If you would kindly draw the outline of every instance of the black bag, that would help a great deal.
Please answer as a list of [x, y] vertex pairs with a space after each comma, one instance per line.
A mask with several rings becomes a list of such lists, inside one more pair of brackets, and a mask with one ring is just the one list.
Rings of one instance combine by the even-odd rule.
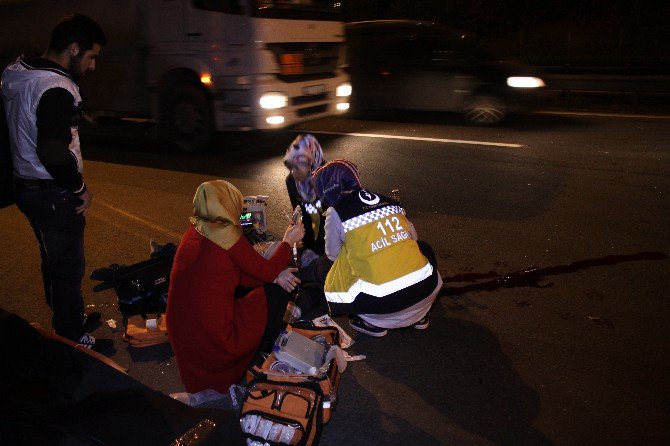
[[151, 258], [135, 264], [121, 267], [116, 270], [113, 277], [114, 288], [117, 295], [119, 309], [126, 318], [135, 315], [145, 315], [149, 313], [164, 313], [166, 309], [170, 275], [174, 259], [174, 255]]
[[0, 209], [7, 207], [15, 203], [14, 195], [13, 174], [12, 160], [9, 139], [9, 134], [4, 105], [4, 101], [0, 100]]

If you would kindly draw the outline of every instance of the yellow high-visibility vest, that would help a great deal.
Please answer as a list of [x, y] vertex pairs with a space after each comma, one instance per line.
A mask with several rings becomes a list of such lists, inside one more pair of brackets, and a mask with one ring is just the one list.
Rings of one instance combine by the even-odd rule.
[[431, 276], [434, 268], [421, 253], [417, 244], [411, 237], [408, 231], [409, 226], [403, 209], [397, 201], [365, 190], [360, 190], [352, 194], [334, 207], [341, 219], [345, 235], [345, 242], [327, 276], [324, 289], [327, 300], [334, 303], [352, 303], [360, 292], [379, 297], [383, 297], [417, 283]]

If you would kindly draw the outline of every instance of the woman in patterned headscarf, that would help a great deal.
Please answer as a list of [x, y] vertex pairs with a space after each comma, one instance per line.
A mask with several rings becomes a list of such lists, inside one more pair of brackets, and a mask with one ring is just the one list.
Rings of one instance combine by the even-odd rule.
[[293, 273], [296, 268], [287, 268], [291, 260], [291, 246], [304, 236], [302, 222], [288, 227], [281, 243], [272, 257], [267, 260], [257, 253], [243, 236], [239, 218], [242, 210], [243, 196], [235, 186], [223, 180], [205, 182], [197, 189], [194, 199], [194, 216], [190, 218], [192, 225], [182, 238], [175, 257], [170, 279], [167, 312], [167, 328], [183, 384], [188, 392], [193, 393], [208, 389], [226, 392], [231, 384], [238, 383], [257, 350], [269, 352], [279, 332], [285, 325], [282, 321], [289, 295], [300, 281]]
[[324, 254], [324, 230], [321, 216], [325, 209], [315, 192], [311, 174], [323, 164], [323, 151], [317, 139], [312, 134], [299, 134], [289, 146], [283, 160], [285, 165], [290, 171], [286, 178], [286, 185], [292, 207], [300, 206], [302, 210], [303, 222], [305, 229], [305, 236], [303, 240], [303, 266], [315, 258]]
[[313, 175], [316, 194], [328, 208], [325, 221], [325, 254], [333, 263], [326, 277], [324, 287], [325, 296], [332, 312], [338, 314], [349, 314], [351, 327], [359, 332], [378, 337], [386, 335], [388, 329], [412, 326], [416, 329], [427, 329], [429, 324], [428, 313], [442, 285], [434, 253], [428, 244], [417, 240], [417, 235], [413, 225], [405, 216], [405, 212], [398, 201], [362, 188], [357, 167], [347, 160], [334, 160], [319, 168]]

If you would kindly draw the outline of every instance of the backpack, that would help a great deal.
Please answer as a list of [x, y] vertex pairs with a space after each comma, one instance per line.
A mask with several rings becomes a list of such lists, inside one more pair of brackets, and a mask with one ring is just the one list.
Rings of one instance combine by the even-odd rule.
[[0, 100], [0, 209], [7, 207], [15, 203], [14, 195], [13, 174], [12, 158], [10, 149], [9, 132], [4, 105], [4, 101]]

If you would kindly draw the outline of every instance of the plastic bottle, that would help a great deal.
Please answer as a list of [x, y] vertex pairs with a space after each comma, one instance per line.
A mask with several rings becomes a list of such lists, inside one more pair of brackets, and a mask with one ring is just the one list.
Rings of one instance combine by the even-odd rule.
[[247, 415], [241, 420], [242, 428], [243, 432], [252, 434], [256, 432], [260, 419], [259, 415]]
[[273, 442], [277, 442], [280, 440], [282, 428], [282, 425], [277, 423], [273, 423], [270, 429], [270, 431], [267, 438], [266, 439]]
[[281, 433], [280, 440], [281, 443], [290, 444], [295, 434], [296, 429], [292, 427], [287, 425], [283, 425]]
[[255, 433], [256, 436], [265, 439], [267, 439], [269, 433], [273, 423], [269, 420], [261, 418], [261, 419]]

